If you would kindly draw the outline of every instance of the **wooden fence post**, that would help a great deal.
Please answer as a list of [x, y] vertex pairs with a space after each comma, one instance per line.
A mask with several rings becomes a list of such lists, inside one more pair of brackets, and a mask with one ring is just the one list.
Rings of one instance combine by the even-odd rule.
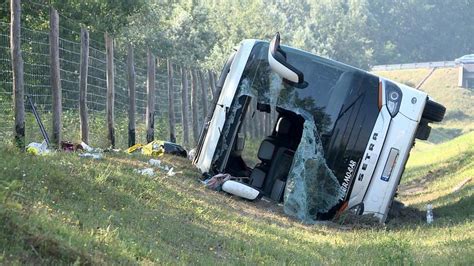
[[147, 135], [146, 137], [147, 143], [154, 141], [154, 124], [155, 102], [155, 58], [148, 49], [147, 56], [147, 97], [146, 120]]
[[[199, 73], [199, 77], [201, 90], [201, 100], [203, 108], [203, 116], [204, 118], [207, 117], [208, 109], [208, 104], [207, 89], [205, 85], [204, 78], [204, 76], [201, 70], [199, 70], [198, 73]], [[204, 124], [204, 120], [202, 124], [201, 122], [201, 126], [205, 125]]]
[[246, 127], [246, 134], [248, 138], [251, 138], [252, 136], [252, 121], [251, 117], [252, 113], [252, 108], [251, 101], [248, 107], [245, 118], [245, 122], [247, 126]]
[[128, 147], [135, 145], [136, 141], [136, 123], [135, 119], [136, 107], [136, 95], [135, 86], [136, 80], [134, 64], [134, 53], [133, 48], [131, 44], [128, 45], [127, 64], [127, 75], [128, 87], [129, 103], [128, 114], [129, 118], [128, 131]]
[[265, 127], [265, 120], [264, 113], [260, 111], [257, 111], [258, 117], [258, 125], [259, 133], [258, 137], [261, 138], [265, 136], [266, 136]]
[[272, 116], [272, 112], [268, 113], [266, 113], [266, 120], [267, 132], [267, 136], [272, 134], [273, 129], [272, 125], [273, 126]]
[[197, 101], [198, 103], [197, 94], [197, 77], [196, 70], [192, 69], [194, 70], [191, 70], [192, 83], [191, 90], [191, 102], [192, 114], [192, 118], [193, 136], [194, 144], [197, 144], [199, 136], [199, 132], [198, 131], [199, 129], [198, 124], [199, 126], [198, 117], [198, 108]]
[[247, 134], [248, 138], [252, 138], [252, 118], [251, 120], [252, 112], [252, 102], [250, 102], [248, 107], [247, 110], [245, 118], [245, 122], [247, 123]]
[[88, 119], [87, 96], [87, 85], [89, 50], [89, 33], [85, 28], [81, 28], [81, 47], [80, 70], [80, 82], [79, 87], [80, 91], [79, 98], [80, 123], [81, 131], [81, 140], [89, 145], [89, 134]]
[[59, 18], [58, 13], [55, 9], [51, 7], [50, 10], [50, 33], [49, 37], [50, 45], [51, 80], [52, 98], [52, 107], [53, 111], [52, 120], [52, 143], [56, 148], [60, 148], [61, 136], [61, 127], [62, 105], [62, 97], [60, 75], [59, 48]]
[[114, 116], [114, 61], [113, 54], [114, 56], [113, 47], [113, 41], [112, 37], [110, 37], [108, 33], [105, 33], [106, 57], [106, 65], [107, 69], [106, 73], [107, 93], [106, 109], [107, 115], [108, 137], [109, 142], [112, 148], [115, 148], [115, 139]]
[[261, 119], [262, 125], [261, 123], [262, 131], [262, 136], [268, 136], [267, 128], [266, 124], [267, 125], [266, 113], [262, 112], [261, 114], [262, 120]]
[[167, 59], [168, 81], [168, 106], [169, 122], [170, 142], [176, 143], [175, 123], [174, 102], [174, 93], [173, 70], [173, 66], [172, 62], [168, 59]]
[[182, 80], [181, 84], [182, 88], [181, 92], [182, 108], [182, 115], [183, 137], [183, 141], [184, 145], [188, 145], [189, 143], [189, 134], [188, 113], [188, 108], [189, 104], [188, 97], [188, 81], [186, 69], [183, 67], [181, 67], [181, 76]]
[[25, 146], [25, 124], [24, 89], [23, 66], [23, 61], [21, 51], [21, 0], [11, 0], [11, 6], [10, 11], [11, 13], [10, 36], [11, 56], [13, 80], [14, 115], [15, 119], [15, 128], [14, 135], [16, 144], [20, 149], [24, 150]]
[[216, 88], [214, 74], [211, 70], [208, 70], [208, 75], [212, 96], [213, 100], [216, 96], [217, 98], [216, 92]]
[[257, 100], [253, 99], [252, 100], [251, 113], [251, 117], [250, 117], [252, 122], [251, 123], [251, 137], [254, 139], [256, 139], [258, 135], [258, 131], [257, 116], [257, 112], [255, 112], [255, 106], [254, 102]]

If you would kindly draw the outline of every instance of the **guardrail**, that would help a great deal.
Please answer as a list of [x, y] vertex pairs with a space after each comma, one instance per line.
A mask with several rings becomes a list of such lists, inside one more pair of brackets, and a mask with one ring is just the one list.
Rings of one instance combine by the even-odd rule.
[[372, 67], [371, 70], [374, 71], [384, 71], [393, 70], [410, 69], [431, 68], [442, 68], [455, 67], [456, 63], [453, 61], [438, 61], [434, 62], [427, 62], [415, 63], [397, 64], [377, 65]]

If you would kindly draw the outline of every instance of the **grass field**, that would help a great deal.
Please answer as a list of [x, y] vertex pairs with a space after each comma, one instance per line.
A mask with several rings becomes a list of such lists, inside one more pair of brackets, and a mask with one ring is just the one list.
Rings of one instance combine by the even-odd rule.
[[[41, 157], [21, 153], [9, 146], [0, 148], [0, 264], [23, 263], [54, 263], [67, 264], [76, 263], [113, 264], [117, 263], [226, 264], [423, 264], [431, 265], [450, 264], [472, 265], [474, 261], [473, 182], [468, 182], [456, 192], [451, 191], [467, 178], [474, 176], [474, 132], [440, 145], [424, 145], [411, 155], [399, 197], [409, 208], [383, 226], [357, 222], [342, 224], [334, 222], [308, 226], [288, 218], [268, 204], [248, 202], [206, 189], [198, 181], [199, 175], [184, 158], [166, 157], [161, 160], [183, 172], [171, 178], [156, 168], [157, 175], [153, 177], [142, 176], [132, 170], [146, 166], [147, 158], [137, 155], [130, 156], [122, 153], [108, 153], [103, 160], [80, 159], [76, 154], [59, 153]], [[423, 216], [427, 202], [434, 205], [435, 222], [431, 226], [424, 223]]]

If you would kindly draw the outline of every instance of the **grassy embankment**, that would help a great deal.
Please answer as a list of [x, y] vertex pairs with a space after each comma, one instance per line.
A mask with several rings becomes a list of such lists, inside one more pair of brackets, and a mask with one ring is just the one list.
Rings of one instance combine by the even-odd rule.
[[434, 225], [427, 225], [422, 218], [398, 217], [384, 226], [375, 226], [327, 224], [308, 226], [283, 216], [269, 207], [241, 200], [203, 188], [197, 181], [198, 174], [184, 158], [164, 157], [164, 162], [184, 172], [171, 178], [156, 168], [157, 175], [152, 178], [133, 173], [133, 169], [144, 167], [148, 158], [115, 153], [107, 154], [103, 160], [80, 159], [76, 154], [60, 153], [42, 157], [23, 154], [10, 147], [0, 147], [0, 263], [22, 262], [27, 263], [147, 263], [152, 262], [169, 263], [226, 264], [230, 263], [305, 264], [345, 264], [358, 262], [369, 264], [404, 264], [421, 263], [430, 265], [455, 264], [473, 265], [474, 261], [473, 182], [469, 182], [455, 192], [451, 191], [465, 179], [474, 175], [474, 132], [436, 146], [428, 146], [412, 154], [402, 185], [401, 200], [422, 211], [427, 203], [433, 203], [435, 219]]

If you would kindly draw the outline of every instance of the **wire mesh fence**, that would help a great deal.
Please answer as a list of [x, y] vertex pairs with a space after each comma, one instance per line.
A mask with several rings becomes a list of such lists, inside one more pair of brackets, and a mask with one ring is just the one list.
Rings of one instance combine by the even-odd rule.
[[[49, 30], [48, 22], [49, 6], [35, 3], [34, 9], [40, 9], [41, 15], [32, 20], [22, 19], [21, 34], [21, 48], [24, 65], [24, 95], [31, 97], [48, 132], [51, 132], [52, 122], [52, 101]], [[81, 26], [76, 22], [60, 15], [59, 26], [60, 81], [62, 94], [62, 139], [72, 141], [80, 141], [79, 90], [81, 47]], [[89, 122], [90, 145], [104, 147], [109, 145], [107, 138], [106, 109], [107, 89], [105, 40], [95, 37], [90, 39], [89, 49], [87, 85], [87, 103]], [[0, 137], [4, 140], [12, 139], [14, 125], [13, 112], [12, 71], [10, 45], [10, 23], [0, 22]], [[129, 102], [126, 55], [118, 52], [114, 54], [114, 106], [116, 141], [116, 147], [125, 148], [128, 144], [128, 112]], [[168, 78], [166, 59], [158, 58], [155, 79], [155, 138], [167, 140], [169, 136]], [[145, 120], [147, 101], [147, 75], [145, 51], [137, 51], [135, 59], [136, 89], [136, 143], [144, 143], [146, 135]], [[176, 126], [177, 141], [182, 143], [183, 137], [182, 127], [181, 66], [172, 63], [174, 70], [172, 94], [173, 108]], [[42, 137], [29, 105], [25, 102], [26, 110], [25, 121], [26, 131], [25, 142], [41, 141]], [[212, 98], [210, 81], [207, 75], [202, 75], [207, 92], [207, 102]], [[199, 104], [199, 124], [201, 125], [205, 117], [204, 108]], [[187, 114], [189, 123], [188, 127], [192, 131], [192, 122], [191, 111], [188, 106]], [[189, 81], [188, 100], [191, 96], [191, 75], [185, 71]], [[202, 90], [198, 88], [198, 99], [201, 99]], [[97, 32], [90, 36], [101, 36]]]

